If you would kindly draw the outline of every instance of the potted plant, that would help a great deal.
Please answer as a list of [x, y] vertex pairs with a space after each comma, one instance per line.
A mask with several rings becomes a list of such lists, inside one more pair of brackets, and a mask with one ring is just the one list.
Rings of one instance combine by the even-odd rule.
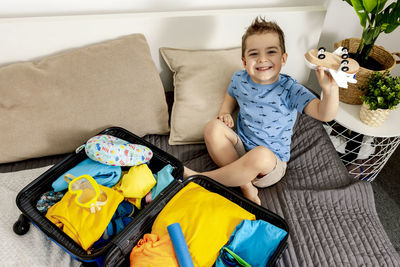
[[362, 122], [370, 126], [379, 126], [385, 122], [391, 110], [396, 108], [400, 101], [400, 77], [392, 77], [388, 71], [384, 72], [375, 72], [369, 77], [365, 86], [359, 89], [364, 90], [364, 94], [361, 98], [363, 102], [360, 111], [360, 118]]
[[362, 104], [360, 97], [362, 92], [357, 87], [364, 86], [368, 78], [372, 72], [377, 71], [383, 72], [392, 70], [397, 63], [394, 54], [400, 57], [400, 53], [391, 53], [380, 46], [376, 46], [375, 43], [380, 34], [384, 33], [388, 34], [394, 31], [400, 24], [400, 4], [399, 0], [394, 1], [387, 5], [387, 0], [342, 0], [352, 6], [359, 18], [363, 31], [360, 39], [352, 38], [347, 39], [335, 44], [335, 48], [342, 46], [348, 48], [350, 56], [360, 64], [360, 69], [356, 76], [358, 84], [350, 84], [348, 89], [340, 88], [340, 101], [351, 104]]

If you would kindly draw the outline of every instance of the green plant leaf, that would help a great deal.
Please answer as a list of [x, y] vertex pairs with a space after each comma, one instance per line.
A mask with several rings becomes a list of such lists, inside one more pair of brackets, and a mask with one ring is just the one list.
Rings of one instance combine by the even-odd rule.
[[392, 32], [400, 25], [389, 25], [385, 28], [384, 32], [387, 34]]
[[363, 4], [361, 0], [351, 0], [352, 5], [354, 9], [359, 17], [361, 26], [364, 28], [366, 27], [367, 15], [368, 15], [365, 11]]
[[352, 6], [351, 0], [342, 0], [346, 2], [351, 6]]
[[381, 12], [385, 5], [387, 1], [388, 0], [378, 0], [377, 3], [377, 4], [374, 11], [371, 13], [378, 14], [380, 12]]
[[387, 7], [385, 9], [382, 16], [382, 24], [389, 24], [382, 30], [386, 33], [390, 33], [394, 31], [400, 24], [400, 2], [393, 2]]
[[378, 3], [377, 2], [379, 1], [375, 0], [362, 0], [363, 5], [366, 12], [367, 11], [369, 13], [373, 13], [372, 10], [373, 12]]
[[373, 45], [376, 39], [379, 35], [382, 32], [381, 27], [376, 27], [372, 28], [368, 28], [364, 30], [362, 34], [362, 38], [364, 39], [365, 45]]
[[382, 73], [378, 72], [374, 72], [373, 74], [368, 77], [367, 84], [363, 87], [364, 91], [364, 94], [361, 98], [365, 103], [369, 105], [371, 110], [374, 110], [378, 108], [387, 109], [392, 109], [397, 106], [400, 102], [400, 77], [392, 77], [389, 72]]

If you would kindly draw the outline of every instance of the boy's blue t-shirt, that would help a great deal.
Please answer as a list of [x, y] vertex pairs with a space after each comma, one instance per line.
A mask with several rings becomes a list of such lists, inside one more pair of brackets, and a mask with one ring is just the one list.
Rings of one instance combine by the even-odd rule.
[[232, 80], [228, 88], [228, 93], [236, 99], [240, 108], [237, 120], [237, 133], [243, 142], [246, 150], [248, 151], [257, 146], [265, 146], [275, 153], [281, 160], [287, 162], [290, 157], [290, 148], [292, 131], [298, 112], [302, 113], [304, 108], [315, 96], [306, 88], [289, 76], [284, 74], [280, 74], [278, 81], [272, 84], [264, 85], [258, 84], [253, 81], [245, 70], [241, 70], [234, 73]]

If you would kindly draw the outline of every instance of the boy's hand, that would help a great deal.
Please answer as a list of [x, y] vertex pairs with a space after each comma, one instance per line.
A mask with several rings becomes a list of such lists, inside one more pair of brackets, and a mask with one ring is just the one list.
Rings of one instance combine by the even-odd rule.
[[234, 125], [233, 119], [231, 115], [231, 114], [226, 113], [228, 114], [222, 114], [218, 116], [217, 115], [217, 119], [221, 120], [224, 123], [230, 128], [232, 128]]
[[326, 71], [321, 67], [317, 67], [316, 74], [319, 83], [322, 89], [323, 96], [320, 101], [320, 99], [316, 98], [312, 100], [308, 103], [304, 109], [305, 113], [310, 116], [321, 121], [325, 121], [325, 122], [333, 120], [335, 117], [338, 109], [339, 103], [339, 89], [337, 84], [330, 73]]
[[338, 86], [336, 82], [328, 71], [324, 71], [323, 67], [319, 66], [317, 66], [319, 67], [315, 70], [318, 81], [324, 93], [329, 93], [331, 90], [336, 89], [337, 91]]

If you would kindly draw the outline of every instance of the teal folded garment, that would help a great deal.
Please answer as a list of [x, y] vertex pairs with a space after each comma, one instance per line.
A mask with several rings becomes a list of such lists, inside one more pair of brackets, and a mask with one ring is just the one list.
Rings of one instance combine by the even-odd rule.
[[121, 166], [112, 166], [99, 163], [88, 158], [84, 160], [68, 171], [59, 177], [53, 182], [52, 186], [55, 192], [63, 191], [68, 188], [68, 183], [64, 180], [64, 176], [68, 173], [75, 177], [78, 177], [82, 175], [89, 175], [95, 179], [97, 183], [107, 187], [111, 187], [115, 185], [120, 180], [121, 176]]
[[168, 164], [155, 174], [153, 174], [157, 182], [155, 186], [153, 187], [151, 191], [151, 195], [152, 199], [155, 199], [161, 191], [165, 189], [174, 179], [172, 175], [173, 167], [169, 164]]
[[215, 266], [217, 267], [232, 266], [253, 266], [251, 267], [260, 266], [265, 267], [274, 254], [280, 243], [288, 233], [286, 231], [269, 223], [262, 220], [251, 221], [249, 220], [243, 220], [235, 229], [226, 245], [221, 249], [219, 257], [218, 256]]

